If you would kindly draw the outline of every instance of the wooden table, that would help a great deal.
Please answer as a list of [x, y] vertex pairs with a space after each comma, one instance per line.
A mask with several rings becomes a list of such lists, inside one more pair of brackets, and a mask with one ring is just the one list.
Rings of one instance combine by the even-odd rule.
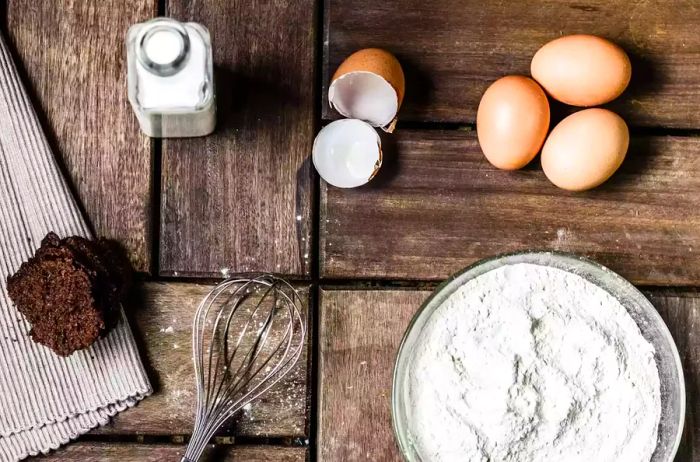
[[[688, 402], [685, 432], [677, 461], [700, 460], [700, 338], [694, 334], [700, 310], [700, 122], [700, 0], [533, 0], [478, 2], [451, 0], [162, 0], [6, 0], [2, 20], [49, 137], [96, 232], [123, 241], [143, 282], [131, 302], [130, 317], [157, 393], [102, 428], [48, 458], [69, 461], [178, 461], [192, 427], [193, 401], [189, 332], [194, 305], [221, 275], [270, 270], [292, 279], [305, 296], [312, 333], [306, 354], [293, 375], [219, 436], [209, 460], [294, 461], [399, 460], [390, 426], [390, 376], [397, 345], [410, 318], [439, 280], [472, 262], [497, 253], [533, 248], [564, 250], [590, 256], [641, 286], [666, 320], [680, 350], [685, 370]], [[631, 124], [633, 137], [627, 161], [611, 181], [595, 191], [576, 195], [555, 189], [536, 166], [508, 173], [495, 170], [482, 158], [473, 129], [480, 94], [492, 80], [509, 73], [527, 73], [533, 51], [559, 35], [584, 32], [603, 35], [622, 45], [633, 58], [633, 85], [612, 107]], [[204, 139], [153, 141], [141, 135], [126, 98], [124, 39], [128, 25], [159, 14], [205, 23], [214, 37], [219, 116], [218, 132]], [[378, 178], [366, 187], [347, 191], [327, 186], [315, 176], [309, 157], [315, 131], [336, 116], [324, 100], [330, 74], [348, 53], [370, 45], [396, 52], [407, 74], [407, 95], [396, 134], [385, 137], [386, 163]], [[566, 111], [555, 106], [557, 119]]]

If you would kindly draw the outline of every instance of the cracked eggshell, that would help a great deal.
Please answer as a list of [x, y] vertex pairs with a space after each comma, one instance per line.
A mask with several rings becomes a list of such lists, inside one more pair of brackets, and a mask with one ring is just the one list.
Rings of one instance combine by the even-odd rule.
[[398, 111], [402, 103], [405, 91], [405, 78], [400, 63], [394, 55], [384, 50], [375, 48], [368, 48], [356, 52], [349, 56], [339, 67], [333, 77], [329, 89], [328, 96], [329, 104], [343, 116], [350, 118], [363, 120], [376, 127], [381, 127], [387, 131], [392, 132], [395, 124]]
[[312, 156], [314, 166], [323, 180], [332, 185], [341, 188], [354, 188], [365, 184], [371, 180], [380, 169], [382, 162], [381, 140], [375, 129], [365, 121], [354, 119], [343, 119], [332, 122], [321, 130], [314, 141]]

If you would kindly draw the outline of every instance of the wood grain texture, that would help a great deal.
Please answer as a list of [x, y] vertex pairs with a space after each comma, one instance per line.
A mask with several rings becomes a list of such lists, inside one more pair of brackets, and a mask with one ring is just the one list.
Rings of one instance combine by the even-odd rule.
[[166, 140], [163, 145], [160, 257], [160, 273], [164, 275], [206, 276], [219, 273], [222, 268], [229, 268], [232, 273], [266, 271], [290, 275], [307, 276], [310, 270], [311, 205], [313, 177], [309, 161], [314, 127], [313, 95], [315, 44], [315, 0], [288, 2], [269, 0], [251, 2], [243, 0], [227, 1], [206, 0], [202, 1], [171, 0], [167, 2], [167, 12], [177, 19], [198, 21], [207, 26], [213, 36], [217, 91], [218, 125], [214, 135], [199, 139]]
[[[146, 283], [142, 292], [133, 302], [132, 326], [138, 338], [142, 340], [141, 353], [156, 392], [133, 408], [117, 415], [110, 424], [95, 431], [101, 434], [136, 434], [153, 435], [188, 434], [192, 432], [194, 417], [195, 393], [194, 372], [192, 364], [191, 336], [192, 320], [198, 304], [212, 287], [207, 285], [179, 283]], [[290, 375], [271, 390], [222, 433], [227, 435], [265, 437], [302, 437], [307, 435], [307, 403], [309, 359], [308, 344], [295, 369]], [[308, 302], [309, 294], [308, 286], [299, 289], [303, 300]], [[144, 307], [138, 312], [136, 307]]]
[[[695, 0], [649, 0], [630, 2], [623, 0], [596, 0], [583, 2], [576, 0], [475, 1], [447, 0], [424, 2], [411, 0], [359, 1], [326, 0], [324, 99], [327, 92], [328, 78], [343, 59], [355, 50], [366, 47], [383, 47], [395, 53], [403, 64], [407, 78], [406, 98], [399, 116], [401, 120], [428, 121], [473, 122], [480, 97], [491, 81], [508, 74], [528, 74], [531, 58], [540, 46], [562, 35], [581, 33], [601, 35], [618, 43], [630, 54], [633, 65], [632, 86], [611, 106], [633, 125], [695, 128], [700, 127], [700, 114], [696, 109], [700, 103], [700, 77], [693, 70], [700, 66], [700, 41], [696, 28], [700, 21], [700, 8]], [[331, 118], [336, 116], [324, 102], [324, 117]]]
[[[323, 290], [321, 294], [319, 341], [319, 420], [318, 459], [332, 461], [400, 461], [391, 426], [390, 400], [393, 368], [399, 343], [410, 320], [430, 292], [413, 290]], [[696, 292], [654, 292], [648, 294], [666, 322], [678, 346], [683, 363], [687, 392], [687, 403], [685, 433], [676, 461], [687, 462], [697, 459], [700, 449], [697, 418], [700, 409], [700, 339], [695, 334], [696, 325], [700, 322], [700, 294]]]
[[[185, 445], [173, 445], [159, 444], [155, 445], [141, 444], [80, 442], [66, 446], [47, 457], [42, 457], [41, 460], [72, 462], [161, 462], [166, 461], [179, 462], [185, 451]], [[268, 446], [211, 446], [202, 458], [202, 462], [232, 462], [236, 461], [259, 462], [303, 462], [307, 460], [308, 449], [303, 448]]]
[[7, 0], [7, 30], [28, 88], [38, 104], [36, 108], [55, 154], [62, 163], [96, 233], [120, 241], [128, 251], [137, 271], [150, 271], [152, 157], [149, 140], [139, 132], [137, 121], [128, 103], [126, 79], [125, 35], [130, 24], [150, 18], [156, 11], [157, 0], [140, 0], [125, 2], [120, 0], [86, 1], [65, 0], [55, 1]]
[[627, 159], [612, 179], [601, 187], [587, 193], [567, 193], [550, 184], [536, 163], [522, 171], [506, 172], [493, 168], [481, 153], [474, 133], [461, 131], [404, 131], [389, 139], [383, 171], [368, 186], [354, 190], [342, 190], [321, 184], [321, 270], [323, 276], [331, 278], [387, 278], [439, 280], [482, 258], [500, 253], [530, 249], [552, 249], [588, 255], [636, 283], [658, 285], [700, 285], [700, 260], [696, 254], [700, 249], [700, 137], [643, 137], [633, 139]]
[[686, 416], [683, 437], [675, 462], [688, 462], [698, 460], [700, 455], [700, 338], [695, 333], [700, 324], [700, 293], [696, 290], [692, 292], [647, 292], [646, 294], [658, 310], [668, 326], [680, 353], [686, 385]]
[[429, 293], [421, 291], [379, 291], [323, 290], [320, 297], [319, 358], [318, 444], [317, 455], [319, 461], [400, 461], [391, 426], [390, 402], [393, 365], [398, 346], [411, 317]]

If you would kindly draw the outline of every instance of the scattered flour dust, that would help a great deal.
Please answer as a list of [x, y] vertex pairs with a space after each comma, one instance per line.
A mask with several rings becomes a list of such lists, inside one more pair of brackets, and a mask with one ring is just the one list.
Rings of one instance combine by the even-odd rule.
[[577, 275], [558, 269], [531, 264], [515, 264], [494, 270], [472, 280], [447, 299], [434, 313], [425, 326], [413, 355], [413, 367], [408, 379], [410, 438], [424, 461], [524, 461], [627, 462], [649, 461], [656, 445], [661, 408], [659, 378], [652, 346], [643, 338], [637, 325], [621, 304], [607, 292]]

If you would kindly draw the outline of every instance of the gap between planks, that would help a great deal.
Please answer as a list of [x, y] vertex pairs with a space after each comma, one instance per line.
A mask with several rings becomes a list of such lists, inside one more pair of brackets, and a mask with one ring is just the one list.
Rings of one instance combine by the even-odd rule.
[[[286, 277], [285, 280], [294, 286], [308, 285], [312, 294], [318, 289], [329, 290], [346, 290], [350, 289], [359, 290], [435, 290], [444, 280], [389, 278], [345, 277], [337, 278], [315, 277], [310, 279]], [[166, 276], [154, 277], [143, 276], [138, 283], [158, 283], [167, 284], [174, 283], [200, 285], [209, 285], [221, 283], [225, 278], [171, 277]], [[678, 294], [692, 294], [700, 291], [700, 287], [675, 285], [632, 284], [637, 288], [644, 291], [667, 292]], [[252, 275], [240, 274], [233, 274], [229, 277], [244, 277]], [[311, 299], [311, 309], [315, 308], [318, 302]]]

